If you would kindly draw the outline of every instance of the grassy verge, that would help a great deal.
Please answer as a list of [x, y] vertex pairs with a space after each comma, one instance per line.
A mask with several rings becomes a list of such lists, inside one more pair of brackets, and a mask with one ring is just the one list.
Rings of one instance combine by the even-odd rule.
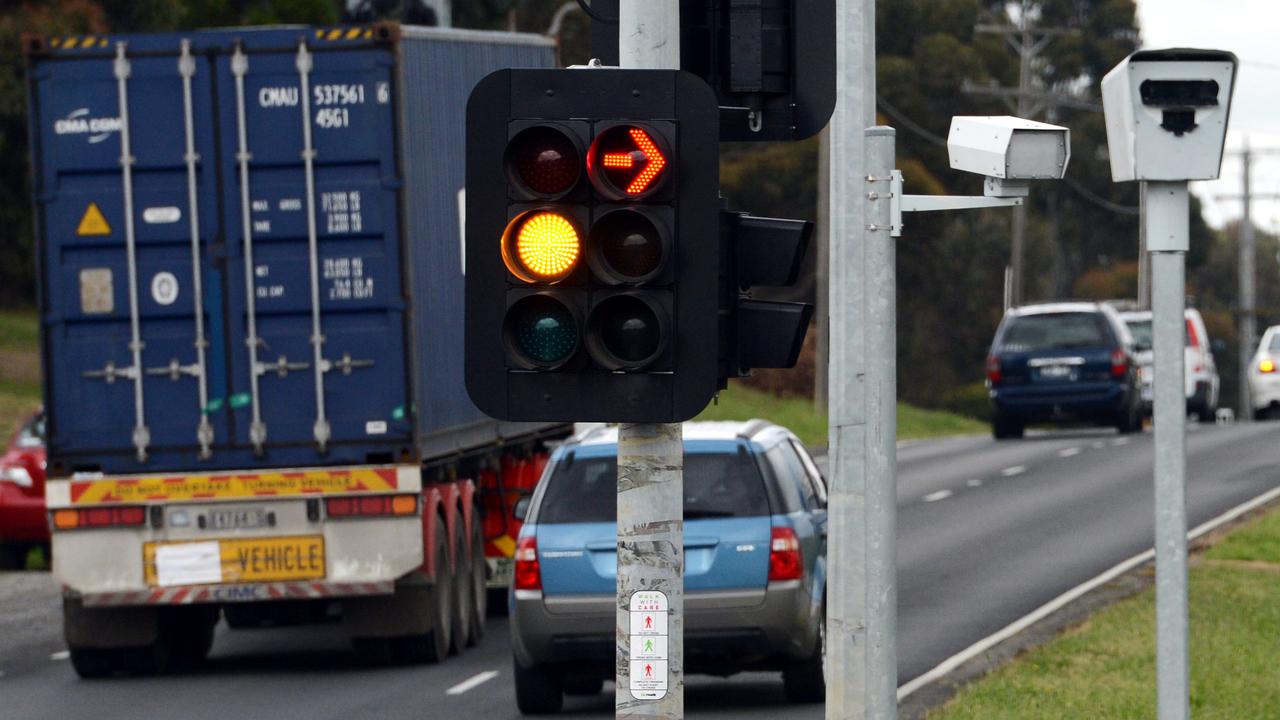
[[[1235, 532], [1207, 552], [1190, 572], [1191, 708], [1195, 718], [1232, 719], [1276, 717], [1280, 707], [1280, 561], [1280, 512], [1275, 512]], [[930, 720], [1102, 718], [1155, 718], [1154, 590], [1150, 590], [1101, 611], [1083, 625], [1034, 650], [961, 691], [951, 703], [928, 716]]]
[[[719, 402], [708, 407], [696, 420], [745, 420], [755, 418], [763, 418], [789, 428], [808, 446], [824, 445], [827, 441], [827, 418], [816, 412], [811, 401], [801, 398], [782, 398], [731, 383], [730, 388], [720, 394]], [[982, 433], [989, 431], [987, 426], [978, 421], [944, 412], [926, 410], [898, 404], [898, 439], [918, 439], [951, 435]]]
[[34, 311], [0, 311], [0, 446], [7, 444], [9, 438], [30, 412], [40, 404], [41, 392], [39, 379], [38, 330], [37, 318]]

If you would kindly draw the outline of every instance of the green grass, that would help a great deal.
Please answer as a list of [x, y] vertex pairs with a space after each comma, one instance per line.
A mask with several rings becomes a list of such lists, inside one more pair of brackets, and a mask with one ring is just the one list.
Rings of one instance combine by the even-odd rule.
[[[1275, 718], [1280, 711], [1280, 576], [1280, 513], [1273, 514], [1236, 532], [1206, 554], [1206, 561], [1193, 567], [1190, 574], [1191, 708], [1196, 720], [1225, 720]], [[929, 720], [1010, 719], [1026, 720], [1072, 718], [1155, 719], [1154, 590], [1149, 590], [1099, 612], [1081, 626], [1032, 651], [962, 690], [950, 704], [928, 716]]]
[[38, 330], [37, 316], [34, 311], [0, 311], [0, 447], [4, 446], [18, 426], [41, 402], [41, 390], [39, 381]]
[[[718, 403], [708, 407], [696, 420], [742, 420], [762, 418], [789, 428], [808, 446], [826, 445], [828, 437], [827, 418], [815, 411], [812, 401], [802, 398], [781, 398], [731, 382], [730, 388], [720, 394]], [[918, 439], [952, 435], [983, 433], [988, 431], [987, 426], [979, 421], [944, 412], [927, 410], [898, 404], [898, 439]]]
[[38, 352], [38, 325], [36, 313], [32, 310], [0, 310], [0, 350], [9, 350], [23, 352]]

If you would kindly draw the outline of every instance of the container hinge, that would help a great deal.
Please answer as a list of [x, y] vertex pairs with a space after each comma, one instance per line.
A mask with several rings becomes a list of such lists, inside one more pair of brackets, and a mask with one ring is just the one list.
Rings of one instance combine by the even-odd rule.
[[[184, 376], [188, 376], [200, 379], [204, 378], [203, 368], [198, 364], [182, 365], [178, 359], [174, 358], [166, 366], [154, 367], [145, 369], [146, 374], [152, 376], [168, 376], [171, 381], [178, 381]], [[204, 407], [205, 403], [200, 406]]]
[[330, 428], [326, 417], [323, 348], [324, 338], [321, 325], [319, 254], [316, 214], [315, 163], [317, 155], [313, 140], [310, 97], [311, 90], [310, 75], [314, 67], [313, 57], [305, 41], [299, 43], [296, 59], [296, 67], [300, 79], [303, 144], [301, 155], [304, 164], [309, 261], [311, 319], [312, 323], [311, 340], [313, 352], [316, 415], [313, 428], [315, 440], [321, 453], [325, 453], [330, 436]]
[[131, 75], [131, 65], [126, 53], [126, 42], [117, 42], [113, 70], [117, 83], [120, 129], [120, 160], [122, 183], [124, 226], [128, 280], [128, 292], [131, 340], [128, 346], [132, 354], [131, 378], [134, 386], [135, 425], [132, 435], [138, 461], [143, 464], [147, 461], [150, 436], [145, 420], [142, 368], [142, 352], [144, 344], [141, 338], [141, 326], [137, 283], [138, 269], [134, 220], [134, 208], [132, 168], [136, 160], [131, 151], [131, 132], [128, 96], [128, 80]]
[[255, 374], [261, 376], [272, 372], [281, 378], [285, 378], [290, 371], [296, 371], [305, 370], [311, 367], [310, 363], [304, 362], [298, 362], [290, 363], [285, 355], [280, 355], [275, 363], [258, 363], [255, 367]]
[[[200, 157], [196, 150], [192, 79], [196, 72], [196, 62], [191, 53], [191, 41], [184, 38], [181, 43], [181, 53], [178, 63], [178, 69], [183, 81], [184, 126], [186, 143], [183, 157], [187, 171], [190, 242], [191, 246], [195, 337], [196, 362], [189, 373], [197, 379], [198, 407], [202, 409], [208, 406], [206, 362], [206, 350], [209, 344], [205, 334], [204, 319], [199, 207], [198, 198], [198, 165]], [[211, 458], [214, 433], [206, 414], [201, 412], [196, 435], [200, 448], [199, 459]], [[170, 362], [170, 377], [176, 381], [180, 367], [175, 359]]]
[[252, 418], [249, 430], [250, 440], [256, 455], [262, 456], [267, 435], [267, 429], [261, 418], [261, 399], [259, 391], [259, 372], [258, 349], [261, 344], [256, 327], [256, 295], [253, 253], [253, 228], [251, 207], [249, 163], [252, 157], [248, 147], [246, 110], [245, 105], [245, 76], [248, 71], [248, 57], [238, 43], [231, 59], [231, 67], [235, 80], [238, 142], [236, 158], [240, 180], [244, 270], [246, 301], [246, 344], [249, 355], [249, 374]]
[[344, 375], [350, 376], [354, 369], [374, 367], [375, 363], [373, 360], [356, 360], [351, 358], [350, 354], [344, 353], [341, 360], [333, 362], [326, 359], [322, 361], [321, 371], [327, 373], [337, 369]]

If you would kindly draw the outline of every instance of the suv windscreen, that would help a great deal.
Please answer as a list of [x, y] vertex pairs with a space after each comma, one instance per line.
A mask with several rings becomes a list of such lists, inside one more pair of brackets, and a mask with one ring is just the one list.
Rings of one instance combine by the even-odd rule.
[[1143, 320], [1127, 320], [1126, 323], [1134, 340], [1135, 349], [1140, 351], [1151, 350], [1153, 346], [1152, 333], [1152, 321], [1148, 318]]
[[[686, 453], [684, 461], [684, 519], [766, 516], [770, 514], [764, 484], [754, 458], [745, 452]], [[541, 524], [601, 522], [616, 522], [617, 463], [615, 457], [576, 457], [569, 465], [563, 460], [558, 463], [549, 480], [537, 512], [537, 522]]]
[[1012, 318], [1002, 334], [1000, 347], [1002, 351], [1019, 352], [1105, 346], [1113, 345], [1104, 317], [1100, 313], [1078, 312], [1064, 312], [1027, 315]]

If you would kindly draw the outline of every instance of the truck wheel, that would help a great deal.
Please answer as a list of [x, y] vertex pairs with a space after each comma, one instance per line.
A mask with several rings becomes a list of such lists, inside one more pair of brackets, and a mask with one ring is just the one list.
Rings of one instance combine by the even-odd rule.
[[459, 530], [456, 544], [454, 572], [452, 581], [453, 595], [451, 622], [451, 652], [455, 654], [460, 653], [468, 646], [472, 644], [471, 633], [474, 624], [472, 596], [472, 572], [471, 553], [468, 548], [468, 537], [462, 527], [462, 516], [459, 512]]
[[522, 714], [533, 715], [558, 713], [563, 707], [564, 688], [562, 679], [556, 674], [544, 668], [525, 668], [515, 661], [514, 670], [517, 705]]
[[823, 663], [825, 651], [825, 607], [819, 625], [819, 638], [813, 655], [784, 669], [783, 673], [784, 693], [789, 703], [819, 703], [825, 701], [825, 684]]
[[435, 565], [437, 572], [424, 609], [430, 614], [431, 629], [424, 635], [399, 636], [393, 639], [393, 651], [397, 658], [403, 662], [416, 664], [441, 662], [446, 659], [450, 648], [453, 613], [452, 607], [454, 598], [453, 577], [448, 571], [448, 541], [443, 517], [437, 516], [435, 534]]
[[478, 645], [485, 633], [488, 608], [488, 595], [486, 578], [487, 570], [484, 549], [483, 532], [480, 521], [479, 508], [473, 509], [471, 541], [471, 585], [472, 627], [470, 637], [470, 645]]

